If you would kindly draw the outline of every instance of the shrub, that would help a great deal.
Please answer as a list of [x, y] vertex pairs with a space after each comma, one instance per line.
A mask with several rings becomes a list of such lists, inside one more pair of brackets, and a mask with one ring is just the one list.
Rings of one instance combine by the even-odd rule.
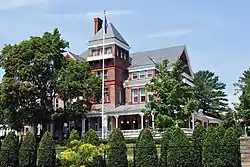
[[202, 148], [202, 156], [203, 166], [206, 167], [211, 167], [215, 166], [218, 167], [223, 166], [223, 158], [222, 153], [225, 146], [223, 146], [223, 140], [225, 132], [225, 130], [223, 127], [219, 126], [218, 128], [210, 127], [209, 128], [205, 136]]
[[93, 129], [90, 129], [90, 130], [85, 133], [87, 134], [85, 134], [83, 139], [84, 143], [93, 144], [91, 145], [96, 145], [96, 146], [100, 144], [99, 139], [96, 133]]
[[168, 160], [167, 160], [169, 167], [187, 167], [191, 166], [190, 161], [190, 145], [189, 140], [184, 132], [178, 127], [172, 132], [172, 135], [169, 141], [168, 156]]
[[19, 166], [22, 167], [35, 167], [36, 165], [36, 141], [35, 137], [32, 133], [28, 132], [27, 131], [26, 135], [23, 140], [21, 146], [19, 150]]
[[3, 141], [1, 149], [0, 160], [0, 166], [3, 167], [17, 167], [18, 165], [18, 148], [19, 150], [17, 135], [16, 137], [15, 132], [9, 132], [6, 136], [4, 140]]
[[136, 151], [135, 158], [136, 167], [157, 167], [158, 165], [158, 157], [156, 147], [153, 139], [152, 134], [149, 129], [146, 129], [142, 130], [139, 138], [138, 139]]
[[239, 166], [240, 154], [240, 149], [239, 145], [240, 145], [237, 135], [237, 131], [233, 128], [228, 128], [226, 131], [226, 132], [223, 139], [224, 147], [224, 151], [222, 152], [223, 156], [224, 165], [228, 167], [232, 167]]
[[42, 138], [40, 144], [39, 142], [38, 154], [37, 163], [38, 167], [54, 167], [55, 165], [56, 158], [55, 145], [54, 141], [50, 133], [49, 132], [45, 132]]
[[80, 136], [77, 130], [74, 129], [70, 132], [69, 141], [70, 142], [74, 140], [80, 140]]
[[206, 131], [204, 127], [203, 128], [202, 124], [197, 124], [194, 129], [192, 139], [192, 150], [191, 152], [192, 154], [190, 158], [192, 159], [191, 162], [193, 167], [198, 167], [202, 166], [202, 145]]
[[108, 166], [111, 167], [128, 167], [128, 163], [126, 149], [126, 143], [125, 143], [123, 134], [120, 129], [114, 129], [111, 134], [108, 144], [110, 148], [109, 147], [108, 156]]
[[160, 165], [161, 167], [165, 167], [167, 166], [167, 162], [168, 152], [169, 142], [171, 138], [172, 134], [172, 129], [168, 128], [167, 128], [164, 133], [162, 137], [161, 146], [161, 152], [160, 161]]

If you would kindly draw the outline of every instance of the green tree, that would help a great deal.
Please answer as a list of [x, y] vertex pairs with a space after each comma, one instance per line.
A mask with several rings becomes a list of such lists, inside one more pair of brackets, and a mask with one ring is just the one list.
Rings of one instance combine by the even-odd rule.
[[192, 139], [192, 148], [191, 146], [192, 150], [192, 154], [190, 158], [192, 159], [192, 166], [195, 167], [201, 167], [202, 165], [202, 145], [206, 131], [204, 127], [203, 128], [202, 124], [197, 124], [194, 129]]
[[70, 132], [69, 141], [70, 142], [74, 140], [80, 140], [80, 136], [77, 130], [74, 129]]
[[89, 129], [84, 136], [83, 140], [85, 144], [86, 143], [91, 144], [97, 146], [100, 144], [99, 138], [98, 137], [96, 133], [93, 129]]
[[110, 137], [108, 141], [109, 148], [108, 155], [108, 166], [111, 167], [128, 167], [128, 162], [126, 150], [126, 143], [125, 143], [123, 134], [120, 129], [114, 129], [112, 132]]
[[19, 167], [35, 167], [36, 165], [37, 152], [36, 147], [36, 141], [35, 137], [32, 133], [28, 132], [27, 132], [22, 142], [21, 146], [19, 150]]
[[172, 136], [172, 134], [173, 130], [169, 128], [167, 128], [164, 133], [162, 137], [161, 144], [161, 150], [160, 165], [161, 167], [165, 167], [169, 165], [167, 163], [168, 161], [168, 156], [169, 142]]
[[176, 124], [175, 123], [174, 119], [168, 116], [169, 115], [157, 114], [156, 119], [156, 124], [157, 128], [159, 128], [163, 129], [167, 127], [172, 127]]
[[137, 144], [136, 153], [135, 155], [136, 167], [147, 167], [158, 166], [158, 157], [156, 148], [155, 143], [153, 139], [152, 134], [149, 129], [144, 129], [144, 130], [140, 132], [142, 133]]
[[55, 145], [54, 141], [50, 133], [49, 132], [45, 132], [42, 138], [40, 143], [39, 144], [38, 152], [37, 157], [37, 163], [38, 167], [54, 167], [55, 165], [56, 158]]
[[2, 50], [0, 57], [0, 62], [1, 68], [5, 70], [2, 83], [0, 101], [1, 99], [1, 104], [8, 112], [8, 122], [13, 129], [20, 131], [23, 124], [27, 124], [36, 126], [39, 123], [45, 124], [51, 120], [51, 116], [54, 112], [53, 100], [56, 94], [56, 87], [59, 73], [62, 68], [66, 64], [66, 60], [63, 54], [65, 48], [68, 47], [68, 43], [62, 39], [59, 30], [55, 29], [52, 33], [46, 32], [40, 37], [32, 37], [28, 40], [25, 40], [18, 44], [12, 45], [6, 45]]
[[[175, 63], [169, 65], [169, 61], [167, 59], [162, 61], [162, 63], [158, 64], [157, 65], [157, 69], [159, 69], [159, 73], [154, 77], [151, 80], [149, 84], [147, 84], [147, 87], [149, 91], [155, 91], [154, 98], [154, 100], [148, 103], [146, 111], [147, 112], [154, 110], [157, 111], [156, 115], [159, 114], [167, 115], [173, 119], [176, 120], [183, 120], [188, 116], [186, 112], [184, 112], [184, 109], [188, 102], [188, 99], [193, 96], [190, 95], [192, 95], [190, 86], [183, 82], [183, 78], [182, 74], [187, 66], [181, 61], [180, 60]], [[177, 113], [174, 111], [178, 111]]]
[[18, 152], [19, 146], [17, 136], [16, 136], [14, 131], [8, 133], [3, 141], [1, 148], [0, 161], [0, 166], [3, 167], [17, 167], [18, 165]]
[[168, 156], [168, 163], [169, 167], [187, 167], [192, 166], [190, 160], [190, 145], [189, 140], [184, 132], [178, 127], [172, 132], [172, 135], [169, 141]]
[[222, 112], [226, 110], [228, 106], [227, 101], [228, 101], [226, 97], [227, 95], [225, 93], [226, 84], [223, 83], [219, 81], [219, 77], [214, 74], [213, 72], [206, 70], [204, 71], [199, 71], [195, 74], [194, 85], [193, 89], [194, 97], [199, 103], [199, 109], [202, 109], [204, 114], [211, 114], [217, 117], [220, 117]]

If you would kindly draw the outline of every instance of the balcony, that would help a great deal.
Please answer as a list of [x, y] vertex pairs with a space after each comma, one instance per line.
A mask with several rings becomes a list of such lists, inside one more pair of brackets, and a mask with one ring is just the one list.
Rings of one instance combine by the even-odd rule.
[[100, 55], [96, 56], [87, 57], [87, 61], [94, 61], [98, 60], [107, 59], [113, 58], [112, 52], [111, 54]]

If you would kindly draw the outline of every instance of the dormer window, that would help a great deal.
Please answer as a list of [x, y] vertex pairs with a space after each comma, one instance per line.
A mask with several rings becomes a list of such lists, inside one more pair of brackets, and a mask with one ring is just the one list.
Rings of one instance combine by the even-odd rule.
[[140, 71], [139, 74], [139, 78], [141, 79], [145, 78], [145, 71]]
[[112, 52], [112, 51], [111, 47], [110, 47], [106, 49], [106, 54], [111, 54]]
[[138, 77], [138, 73], [137, 72], [133, 72], [132, 75], [132, 80], [139, 78]]

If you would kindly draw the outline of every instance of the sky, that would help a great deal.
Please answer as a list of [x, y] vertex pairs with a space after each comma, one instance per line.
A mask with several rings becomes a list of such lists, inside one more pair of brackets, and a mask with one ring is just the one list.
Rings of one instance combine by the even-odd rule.
[[[230, 102], [237, 102], [237, 96], [232, 95], [235, 93], [233, 85], [237, 81], [244, 71], [250, 68], [250, 52], [249, 48], [250, 26], [250, 1], [246, 0], [237, 1], [219, 0], [200, 1], [190, 0], [159, 0], [155, 1], [135, 0], [75, 0], [0, 0], [0, 50], [7, 44], [15, 44], [27, 39], [31, 36], [39, 36], [47, 31], [51, 31], [55, 28], [59, 28], [63, 38], [70, 42], [70, 50], [75, 53], [79, 54], [83, 52], [87, 49], [86, 43], [93, 36], [93, 18], [98, 16], [103, 18], [103, 10], [107, 11], [107, 19], [113, 23], [131, 47], [131, 52], [143, 51], [177, 45], [186, 45], [190, 59], [192, 68], [194, 72], [201, 70], [210, 70], [219, 76], [220, 81], [227, 84], [226, 91]], [[0, 70], [0, 77], [5, 73]]]

